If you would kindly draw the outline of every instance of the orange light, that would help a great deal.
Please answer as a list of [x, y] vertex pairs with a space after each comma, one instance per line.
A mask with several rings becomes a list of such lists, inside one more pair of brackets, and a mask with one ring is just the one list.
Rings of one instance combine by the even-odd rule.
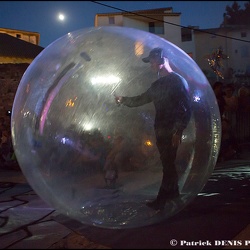
[[152, 142], [150, 140], [146, 140], [144, 143], [144, 145], [148, 146], [149, 147], [153, 146]]
[[74, 107], [75, 103], [75, 102], [78, 98], [76, 95], [73, 100], [71, 98], [67, 100], [65, 106], [68, 107]]
[[73, 107], [74, 105], [74, 101], [71, 100], [73, 99], [70, 99], [66, 101], [66, 107]]

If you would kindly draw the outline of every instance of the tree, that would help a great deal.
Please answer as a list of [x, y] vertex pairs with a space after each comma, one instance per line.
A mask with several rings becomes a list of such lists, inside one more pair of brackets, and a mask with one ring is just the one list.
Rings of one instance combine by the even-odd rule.
[[234, 2], [231, 7], [227, 5], [226, 8], [226, 13], [223, 14], [224, 20], [221, 26], [234, 25], [250, 25], [250, 1], [244, 4], [245, 9], [241, 9], [241, 8], [237, 1], [234, 1]]

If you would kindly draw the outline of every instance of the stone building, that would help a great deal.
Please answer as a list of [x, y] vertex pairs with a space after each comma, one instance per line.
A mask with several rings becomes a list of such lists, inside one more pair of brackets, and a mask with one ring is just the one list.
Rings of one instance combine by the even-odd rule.
[[[0, 29], [0, 112], [1, 130], [6, 131], [10, 131], [10, 114], [12, 109], [13, 103], [18, 86], [21, 79], [25, 71], [30, 64], [34, 59], [44, 48], [40, 46], [30, 42], [21, 39], [21, 35], [17, 37], [13, 36], [13, 30], [9, 30], [12, 34], [8, 34], [8, 28], [3, 30], [6, 32], [2, 32], [3, 29]], [[20, 30], [19, 34], [23, 34]], [[28, 32], [22, 31], [26, 34]]]

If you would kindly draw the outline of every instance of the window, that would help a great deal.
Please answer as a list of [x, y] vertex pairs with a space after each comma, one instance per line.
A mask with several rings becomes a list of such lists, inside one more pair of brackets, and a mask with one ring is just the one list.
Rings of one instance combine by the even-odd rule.
[[164, 34], [164, 24], [161, 22], [149, 22], [149, 31], [150, 33], [159, 34]]
[[149, 22], [149, 32], [151, 33], [155, 33], [155, 27], [154, 22]]
[[113, 17], [109, 17], [109, 24], [115, 24], [115, 18]]
[[20, 34], [16, 34], [16, 38], [21, 38], [21, 35]]
[[182, 30], [181, 28], [181, 34], [182, 42], [188, 41], [192, 41], [192, 30], [191, 29], [187, 29], [183, 28]]

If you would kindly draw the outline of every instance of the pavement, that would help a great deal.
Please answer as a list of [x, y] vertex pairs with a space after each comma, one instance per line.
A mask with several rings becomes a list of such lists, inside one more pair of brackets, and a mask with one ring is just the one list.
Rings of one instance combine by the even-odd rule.
[[127, 229], [108, 229], [85, 225], [60, 213], [52, 208], [33, 191], [20, 170], [12, 170], [0, 169], [0, 249], [7, 249], [171, 249], [175, 248], [182, 249], [250, 249], [250, 150], [241, 153], [240, 159], [217, 163], [213, 172], [207, 183], [195, 199], [176, 215], [159, 223], [144, 227]]

